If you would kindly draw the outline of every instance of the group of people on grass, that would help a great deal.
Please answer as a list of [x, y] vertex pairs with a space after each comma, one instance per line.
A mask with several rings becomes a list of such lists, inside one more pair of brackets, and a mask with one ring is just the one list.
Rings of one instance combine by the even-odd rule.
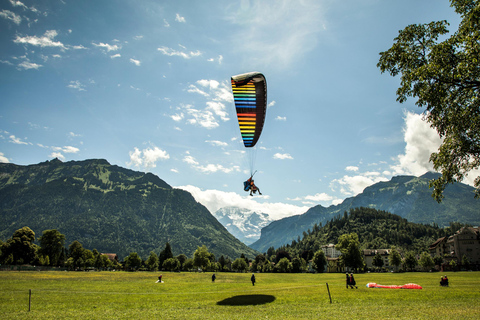
[[347, 271], [346, 276], [346, 287], [348, 290], [349, 286], [352, 290], [355, 287], [357, 289], [359, 288], [356, 286], [356, 282], [354, 278], [353, 273], [350, 273], [350, 275]]

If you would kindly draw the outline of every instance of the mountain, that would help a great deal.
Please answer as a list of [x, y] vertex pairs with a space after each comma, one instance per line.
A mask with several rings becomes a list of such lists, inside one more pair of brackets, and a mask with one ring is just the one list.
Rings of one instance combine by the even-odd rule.
[[429, 181], [436, 178], [438, 174], [428, 173], [420, 177], [408, 176], [401, 176], [393, 177], [389, 182], [380, 182], [366, 188], [361, 194], [344, 200], [341, 204], [326, 208], [320, 205], [311, 208], [303, 214], [289, 217], [275, 221], [261, 230], [261, 236], [259, 240], [249, 246], [263, 253], [272, 246], [277, 248], [288, 243], [302, 235], [304, 231], [311, 230], [315, 224], [324, 224], [336, 216], [352, 208], [366, 207], [389, 212], [416, 223], [429, 224], [435, 223], [440, 226], [447, 226], [451, 222], [458, 222], [476, 225], [480, 224], [480, 201], [474, 198], [474, 188], [461, 183], [448, 185], [444, 193], [445, 197], [441, 203], [437, 203], [431, 196], [432, 191], [429, 187]]
[[266, 213], [258, 213], [249, 209], [234, 207], [225, 207], [216, 211], [214, 215], [221, 224], [233, 235], [238, 239], [247, 245], [251, 244], [260, 238], [261, 229], [273, 221]]
[[25, 226], [30, 227], [36, 234], [37, 240], [44, 230], [57, 229], [66, 236], [66, 246], [76, 239], [86, 248], [108, 253], [117, 253], [121, 260], [131, 252], [136, 252], [145, 259], [152, 250], [158, 254], [163, 249], [168, 240], [175, 256], [182, 253], [191, 256], [198, 246], [204, 245], [218, 257], [222, 255], [236, 258], [243, 254], [253, 258], [257, 253], [232, 236], [211, 214], [204, 206], [195, 201], [191, 194], [183, 190], [175, 189], [153, 174], [138, 172], [110, 164], [105, 160], [92, 160], [63, 162], [57, 159], [33, 165], [25, 166], [0, 163], [0, 240], [10, 238], [14, 231]]

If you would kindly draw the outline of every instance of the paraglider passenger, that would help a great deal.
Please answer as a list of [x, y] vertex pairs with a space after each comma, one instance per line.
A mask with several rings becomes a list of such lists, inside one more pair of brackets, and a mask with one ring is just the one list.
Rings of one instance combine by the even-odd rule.
[[[258, 190], [259, 195], [262, 195], [259, 188], [255, 185], [253, 178], [254, 177], [251, 177], [247, 180], [248, 188], [245, 188], [246, 191], [250, 190], [250, 196], [253, 196]], [[253, 195], [252, 193], [253, 191]]]
[[354, 278], [353, 273], [351, 273], [348, 282], [349, 280], [349, 284], [352, 289], [353, 289], [354, 286], [357, 290], [359, 288], [356, 286], [356, 282]]
[[253, 287], [255, 284], [255, 280], [256, 282], [255, 276], [252, 272], [251, 280]]
[[440, 285], [443, 286], [448, 286], [448, 279], [446, 275], [445, 276], [441, 278]]

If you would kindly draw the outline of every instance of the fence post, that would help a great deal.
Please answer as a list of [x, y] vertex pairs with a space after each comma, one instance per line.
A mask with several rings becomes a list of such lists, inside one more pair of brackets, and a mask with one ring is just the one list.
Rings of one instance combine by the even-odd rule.
[[329, 295], [330, 303], [332, 303], [332, 301], [329, 289], [328, 283], [326, 283], [327, 289]]

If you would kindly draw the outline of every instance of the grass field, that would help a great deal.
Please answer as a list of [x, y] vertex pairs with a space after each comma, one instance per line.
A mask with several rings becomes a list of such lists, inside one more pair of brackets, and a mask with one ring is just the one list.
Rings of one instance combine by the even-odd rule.
[[[450, 287], [439, 287], [440, 273], [384, 273], [356, 274], [358, 289], [345, 289], [344, 274], [256, 274], [257, 282], [253, 287], [250, 281], [251, 274], [218, 273], [216, 283], [211, 282], [211, 273], [163, 273], [164, 284], [155, 283], [159, 273], [139, 272], [134, 273], [120, 272], [0, 272], [0, 319], [239, 319], [476, 319], [480, 318], [480, 272], [448, 272]], [[413, 283], [421, 284], [423, 290], [370, 289], [365, 286], [369, 281], [385, 285]], [[29, 312], [29, 292], [31, 288], [31, 311]], [[331, 293], [332, 303], [329, 298], [326, 282]]]

